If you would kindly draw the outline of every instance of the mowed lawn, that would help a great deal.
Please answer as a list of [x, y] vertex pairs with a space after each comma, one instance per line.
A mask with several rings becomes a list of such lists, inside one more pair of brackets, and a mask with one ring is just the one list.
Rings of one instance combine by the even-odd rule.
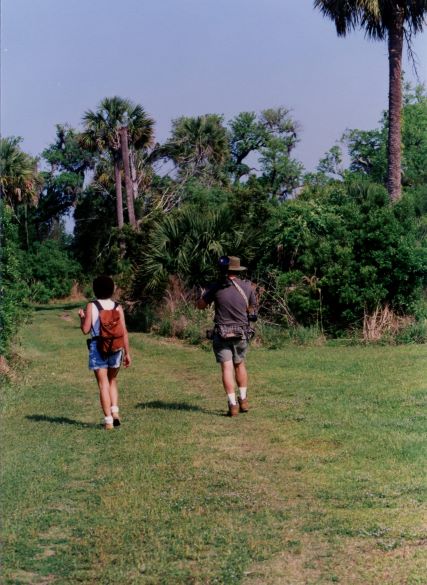
[[23, 330], [21, 380], [3, 391], [2, 428], [2, 582], [6, 584], [154, 584], [298, 585], [302, 584], [419, 585], [427, 583], [427, 360], [427, 346], [373, 347], [290, 347], [275, 351], [253, 349], [249, 355], [251, 411], [232, 420], [224, 416], [225, 401], [213, 355], [208, 351], [141, 334], [131, 333], [133, 367], [120, 373], [122, 427], [109, 433], [103, 430], [95, 380], [87, 368], [87, 352], [74, 307], [53, 306], [36, 311], [32, 322]]

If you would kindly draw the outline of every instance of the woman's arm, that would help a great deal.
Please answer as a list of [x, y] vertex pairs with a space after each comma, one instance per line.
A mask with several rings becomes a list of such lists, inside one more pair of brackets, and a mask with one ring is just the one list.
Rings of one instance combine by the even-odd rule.
[[89, 334], [92, 326], [92, 303], [88, 303], [86, 310], [81, 309], [80, 308], [78, 313], [81, 321], [80, 326], [82, 331], [85, 335]]
[[124, 361], [123, 363], [124, 367], [129, 367], [131, 364], [131, 359], [129, 345], [129, 338], [127, 328], [126, 326], [124, 313], [123, 308], [120, 306], [118, 307], [123, 328], [124, 332]]

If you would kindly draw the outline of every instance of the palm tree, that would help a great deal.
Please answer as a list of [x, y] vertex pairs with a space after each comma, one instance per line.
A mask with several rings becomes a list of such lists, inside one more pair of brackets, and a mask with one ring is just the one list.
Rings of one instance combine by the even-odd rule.
[[40, 191], [42, 184], [42, 179], [37, 170], [37, 161], [33, 158], [22, 151], [19, 146], [21, 139], [14, 137], [0, 138], [0, 189], [1, 197], [14, 209], [21, 204], [28, 205], [36, 205], [38, 201]]
[[238, 226], [232, 224], [228, 210], [224, 208], [214, 211], [196, 210], [190, 207], [184, 207], [169, 214], [165, 215], [153, 225], [147, 250], [143, 253], [141, 265], [136, 270], [134, 279], [148, 291], [162, 291], [167, 283], [168, 275], [175, 275], [189, 287], [214, 279], [217, 258], [229, 250], [241, 253], [245, 250], [247, 258], [247, 247], [244, 243], [244, 231]]
[[18, 207], [23, 207], [24, 217], [24, 225], [26, 237], [27, 249], [29, 246], [28, 219], [28, 205], [33, 206], [37, 206], [39, 199], [39, 195], [43, 186], [43, 179], [37, 168], [37, 160], [22, 151], [19, 146], [21, 138], [12, 137], [0, 138], [0, 196], [14, 212], [18, 219]]
[[126, 110], [121, 98], [105, 98], [99, 105], [96, 112], [89, 110], [83, 115], [83, 121], [85, 129], [81, 136], [81, 141], [85, 148], [101, 154], [106, 152], [110, 155], [114, 165], [117, 224], [120, 230], [124, 223], [122, 189], [121, 166], [121, 148], [119, 132], [119, 124]]
[[388, 143], [388, 173], [387, 182], [389, 195], [392, 201], [399, 200], [401, 193], [401, 120], [402, 98], [402, 54], [404, 37], [410, 43], [411, 36], [421, 31], [426, 21], [427, 9], [427, 0], [314, 0], [314, 7], [319, 9], [327, 17], [334, 21], [338, 36], [344, 36], [357, 27], [364, 29], [367, 37], [376, 40], [388, 40], [389, 70], [389, 120]]
[[134, 104], [130, 101], [116, 96], [112, 98], [104, 98], [95, 112], [89, 110], [84, 114], [83, 119], [85, 129], [80, 138], [86, 147], [101, 153], [108, 152], [113, 160], [115, 176], [117, 222], [119, 228], [123, 227], [124, 219], [123, 212], [121, 163], [124, 170], [129, 223], [136, 229], [137, 224], [134, 209], [134, 200], [135, 194], [131, 176], [130, 145], [134, 148], [145, 148], [151, 143], [153, 135], [153, 122], [145, 113], [142, 107]]
[[171, 158], [178, 168], [181, 181], [192, 177], [196, 177], [205, 184], [210, 185], [220, 180], [223, 167], [228, 157], [229, 151], [228, 139], [226, 130], [222, 124], [222, 117], [213, 113], [196, 117], [182, 117], [173, 121], [172, 136], [164, 146], [165, 156]]

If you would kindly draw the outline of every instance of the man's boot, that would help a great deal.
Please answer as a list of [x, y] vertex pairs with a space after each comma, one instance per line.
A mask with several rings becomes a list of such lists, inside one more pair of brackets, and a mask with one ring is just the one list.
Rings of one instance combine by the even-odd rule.
[[241, 413], [245, 413], [248, 412], [249, 408], [248, 402], [247, 398], [241, 399], [239, 396], [238, 401], [239, 405], [239, 409]]
[[228, 415], [228, 416], [233, 417], [238, 415], [239, 413], [239, 407], [236, 403], [236, 405], [229, 404]]

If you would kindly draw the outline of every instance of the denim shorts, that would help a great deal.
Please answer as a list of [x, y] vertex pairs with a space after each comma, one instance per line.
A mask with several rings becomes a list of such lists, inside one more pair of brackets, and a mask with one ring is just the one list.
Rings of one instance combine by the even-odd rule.
[[104, 368], [119, 368], [122, 362], [123, 350], [119, 350], [109, 355], [104, 358], [100, 353], [98, 349], [96, 340], [92, 340], [88, 343], [89, 353], [89, 370], [96, 370]]
[[238, 364], [244, 361], [248, 347], [248, 341], [244, 338], [238, 338], [224, 339], [216, 334], [213, 339], [213, 349], [217, 363], [223, 363], [229, 361], [233, 361], [234, 364]]

